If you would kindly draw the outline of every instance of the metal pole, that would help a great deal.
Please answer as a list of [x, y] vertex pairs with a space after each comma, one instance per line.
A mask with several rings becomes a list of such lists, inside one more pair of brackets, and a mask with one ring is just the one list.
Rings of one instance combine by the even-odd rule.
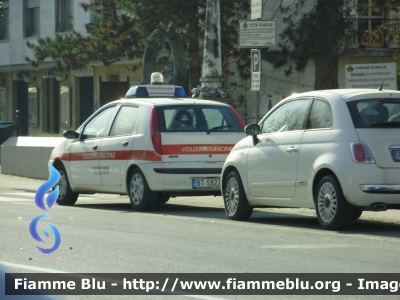
[[256, 123], [258, 123], [260, 118], [260, 91], [257, 91], [256, 94]]
[[19, 119], [20, 114], [20, 110], [17, 110], [16, 113], [16, 122], [17, 136], [21, 135], [20, 134], [20, 123], [19, 125], [20, 117]]

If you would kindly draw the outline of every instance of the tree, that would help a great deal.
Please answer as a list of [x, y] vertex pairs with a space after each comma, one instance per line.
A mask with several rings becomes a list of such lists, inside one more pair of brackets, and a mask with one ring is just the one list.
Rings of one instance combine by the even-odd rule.
[[[172, 0], [168, 1], [156, 0], [95, 0], [88, 4], [81, 4], [83, 9], [96, 11], [98, 17], [94, 19], [90, 27], [90, 37], [84, 37], [75, 31], [69, 36], [61, 36], [57, 35], [55, 39], [48, 38], [38, 39], [38, 44], [27, 43], [34, 53], [34, 59], [26, 58], [32, 65], [37, 66], [47, 58], [56, 59], [58, 68], [75, 68], [85, 65], [95, 60], [100, 60], [106, 65], [125, 57], [141, 57], [145, 46], [149, 43], [148, 36], [156, 29], [165, 34], [171, 30], [175, 31], [183, 41], [189, 54], [188, 68], [191, 87], [197, 86], [200, 82], [202, 58], [200, 43], [204, 36], [205, 0]], [[237, 29], [239, 20], [247, 16], [249, 9], [249, 2], [241, 0], [221, 0], [221, 31], [222, 41], [223, 74], [233, 74], [228, 71], [228, 66], [232, 63], [236, 64], [239, 74], [244, 78], [249, 78], [249, 52], [238, 48], [237, 43], [238, 33]], [[117, 8], [125, 13], [116, 14]], [[160, 42], [160, 38], [153, 41], [155, 43]]]
[[[310, 59], [314, 61], [315, 65], [315, 76], [314, 89], [321, 89], [338, 88], [338, 70], [339, 56], [345, 53], [350, 47], [354, 40], [353, 24], [353, 20], [349, 17], [351, 8], [351, 1], [345, 0], [295, 0], [288, 6], [283, 6], [284, 0], [279, 0], [278, 9], [274, 12], [273, 17], [279, 12], [284, 16], [283, 21], [288, 23], [288, 27], [280, 35], [281, 41], [278, 45], [278, 49], [266, 49], [263, 53], [263, 58], [269, 62], [276, 68], [285, 67], [285, 75], [289, 76], [292, 72], [293, 68], [297, 71], [304, 71]], [[299, 8], [303, 8], [306, 2], [314, 2], [310, 10], [302, 15], [298, 20], [294, 21], [292, 19], [297, 17]]]

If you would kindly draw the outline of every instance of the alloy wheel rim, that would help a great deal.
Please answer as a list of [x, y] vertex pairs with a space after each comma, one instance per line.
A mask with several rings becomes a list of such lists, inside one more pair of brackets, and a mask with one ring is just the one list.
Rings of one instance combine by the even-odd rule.
[[60, 178], [58, 183], [59, 191], [58, 199], [63, 199], [65, 197], [67, 189], [67, 179], [65, 173], [59, 170]]
[[234, 214], [236, 211], [238, 206], [239, 200], [239, 186], [235, 178], [231, 177], [228, 181], [226, 185], [225, 194], [225, 206], [228, 213], [229, 214]]
[[138, 174], [135, 174], [132, 178], [131, 182], [130, 197], [133, 204], [138, 205], [140, 204], [143, 198], [144, 190], [144, 185], [142, 177]]
[[332, 221], [337, 211], [337, 196], [336, 191], [334, 187], [331, 183], [327, 182], [321, 186], [321, 187], [318, 194], [318, 199], [317, 203], [318, 207], [318, 212], [320, 217], [324, 222], [328, 223]]

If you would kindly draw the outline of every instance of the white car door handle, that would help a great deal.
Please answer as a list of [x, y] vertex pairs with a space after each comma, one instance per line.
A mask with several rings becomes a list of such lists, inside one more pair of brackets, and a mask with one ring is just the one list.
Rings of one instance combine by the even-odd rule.
[[126, 147], [126, 145], [127, 147], [129, 142], [128, 141], [124, 141], [123, 143], [122, 141], [122, 146]]
[[293, 153], [298, 151], [298, 149], [293, 147], [294, 146], [287, 148], [286, 151], [290, 153]]
[[99, 145], [94, 145], [92, 148], [93, 150], [97, 150], [98, 146]]

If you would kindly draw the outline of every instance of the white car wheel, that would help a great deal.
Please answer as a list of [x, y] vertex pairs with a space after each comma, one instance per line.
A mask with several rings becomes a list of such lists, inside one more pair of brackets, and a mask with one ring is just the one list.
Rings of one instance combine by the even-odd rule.
[[319, 214], [322, 220], [327, 223], [332, 222], [333, 219], [337, 210], [337, 197], [335, 189], [331, 182], [325, 182], [321, 187], [319, 190], [317, 204]]
[[225, 192], [225, 194], [226, 210], [229, 216], [235, 214], [238, 206], [239, 200], [239, 187], [238, 183], [233, 176], [227, 181]]
[[346, 228], [350, 224], [353, 219], [354, 211], [354, 207], [348, 203], [344, 196], [339, 183], [335, 176], [331, 175], [327, 175], [321, 179], [316, 189], [315, 196], [316, 212], [318, 220], [322, 227], [332, 230], [338, 230]]
[[149, 187], [146, 179], [140, 168], [136, 168], [131, 172], [130, 176], [128, 188], [128, 193], [132, 207], [136, 210], [141, 211], [147, 211], [152, 210], [156, 203], [157, 199], [157, 193], [153, 192]]
[[238, 172], [235, 170], [228, 174], [225, 180], [224, 189], [224, 196], [223, 194], [224, 201], [225, 211], [228, 217], [233, 220], [245, 220], [249, 219], [252, 213], [253, 209], [249, 204], [243, 187], [241, 179]]

